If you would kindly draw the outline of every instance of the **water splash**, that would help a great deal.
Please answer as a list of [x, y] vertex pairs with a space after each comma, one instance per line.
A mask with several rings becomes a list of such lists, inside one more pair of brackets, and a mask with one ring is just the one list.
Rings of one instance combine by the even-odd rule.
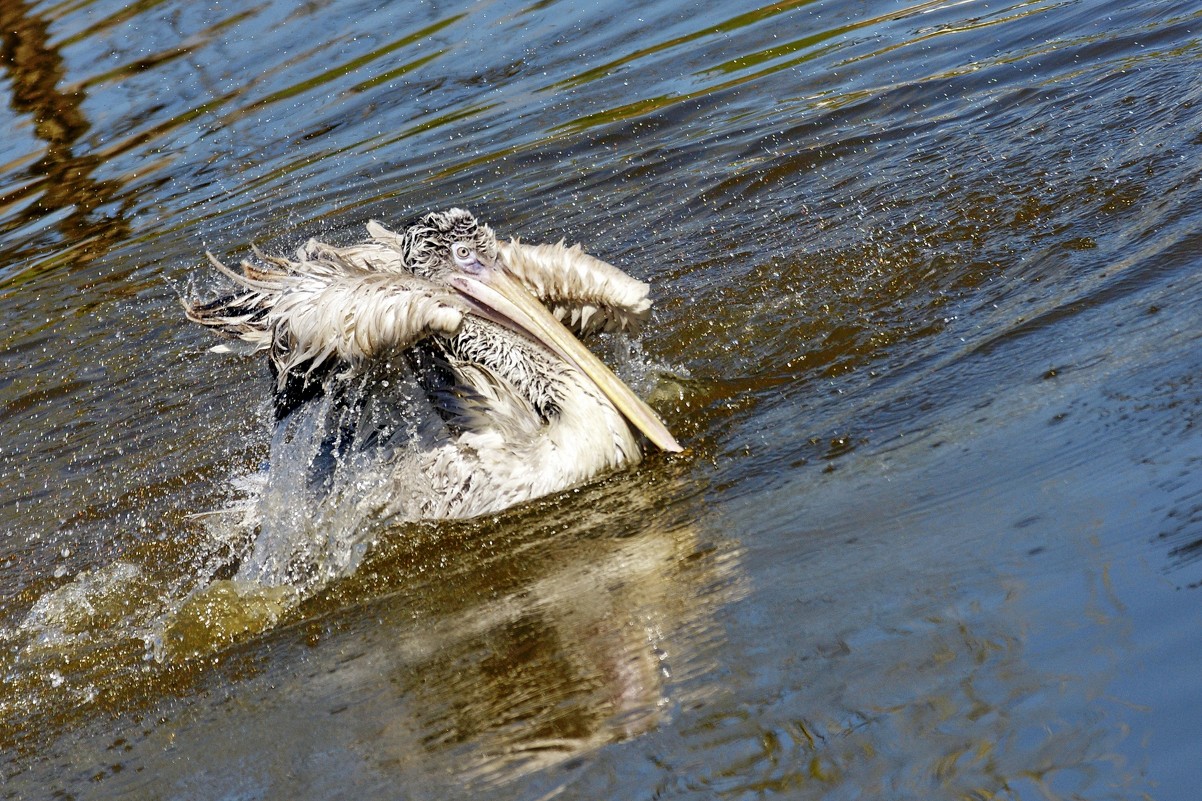
[[241, 561], [234, 580], [262, 587], [289, 586], [302, 597], [338, 578], [354, 573], [383, 524], [413, 519], [416, 506], [405, 501], [422, 497], [421, 476], [406, 474], [404, 457], [444, 428], [432, 409], [418, 398], [419, 389], [409, 372], [384, 366], [352, 383], [346, 390], [328, 393], [304, 406], [278, 424], [270, 446], [269, 467], [242, 485], [251, 492], [242, 506], [246, 514], [235, 524], [254, 531], [250, 548]]
[[25, 657], [101, 642], [108, 630], [119, 629], [130, 636], [151, 637], [152, 625], [147, 607], [139, 601], [156, 594], [139, 566], [125, 561], [118, 561], [106, 567], [81, 573], [68, 583], [39, 597], [14, 631], [9, 632], [5, 639], [22, 638], [25, 643], [20, 653]]
[[[447, 428], [407, 367], [383, 363], [354, 380], [335, 382], [335, 387], [278, 423], [271, 442], [267, 469], [238, 481], [245, 497], [236, 507], [242, 513], [216, 517], [219, 527], [232, 525], [246, 532], [251, 544], [241, 560], [233, 580], [253, 587], [290, 587], [301, 598], [355, 571], [384, 527], [425, 518], [423, 511], [440, 503], [438, 492], [413, 456], [446, 441]], [[613, 339], [603, 343], [620, 375], [644, 395], [654, 394], [664, 368], [650, 361], [637, 342]], [[238, 533], [214, 529], [214, 538], [237, 539]]]

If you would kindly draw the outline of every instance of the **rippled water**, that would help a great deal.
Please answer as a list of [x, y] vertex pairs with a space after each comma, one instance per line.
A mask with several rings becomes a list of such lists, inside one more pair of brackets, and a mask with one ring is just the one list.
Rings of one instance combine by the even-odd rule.
[[[0, 798], [1078, 798], [1193, 798], [1202, 708], [1200, 629], [1202, 339], [1202, 13], [1195, 2], [795, 0], [756, 7], [722, 3], [429, 2], [224, 5], [71, 1], [1, 5], [6, 137], [0, 147], [0, 533]], [[249, 243], [284, 251], [313, 235], [351, 242], [372, 217], [394, 224], [455, 203], [525, 241], [574, 240], [654, 285], [658, 312], [629, 365], [688, 451], [496, 517], [450, 525], [393, 526], [367, 518], [341, 522], [360, 549], [322, 577], [254, 589], [227, 579], [250, 544], [218, 511], [237, 503], [270, 451], [264, 366], [206, 352], [211, 341], [184, 322], [177, 298], [203, 272], [202, 250], [237, 259]]]

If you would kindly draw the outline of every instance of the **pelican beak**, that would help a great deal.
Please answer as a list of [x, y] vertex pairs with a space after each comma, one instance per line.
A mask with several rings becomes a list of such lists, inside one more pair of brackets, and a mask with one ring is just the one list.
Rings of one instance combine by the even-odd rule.
[[527, 288], [509, 274], [501, 262], [490, 265], [477, 262], [478, 269], [452, 276], [449, 283], [472, 302], [473, 310], [481, 316], [522, 333], [543, 345], [586, 375], [626, 418], [654, 444], [666, 452], [680, 452], [682, 448], [653, 410], [644, 402], [558, 320], [543, 305]]

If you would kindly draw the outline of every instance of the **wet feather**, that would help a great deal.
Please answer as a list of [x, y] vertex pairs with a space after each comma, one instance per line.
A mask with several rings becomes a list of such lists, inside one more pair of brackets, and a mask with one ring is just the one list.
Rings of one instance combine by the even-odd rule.
[[[491, 511], [583, 481], [603, 471], [641, 460], [640, 437], [601, 389], [554, 350], [495, 321], [446, 277], [453, 273], [452, 252], [469, 251], [475, 264], [499, 265], [578, 333], [606, 331], [635, 332], [650, 314], [649, 286], [575, 246], [497, 242], [492, 230], [464, 211], [431, 213], [399, 234], [374, 221], [367, 224], [368, 241], [341, 248], [311, 238], [290, 258], [265, 255], [255, 248], [254, 259], [233, 270], [208, 253], [210, 264], [233, 284], [233, 291], [209, 301], [184, 301], [186, 317], [229, 339], [228, 352], [265, 352], [276, 379], [277, 415], [280, 419], [327, 387], [402, 356], [432, 407], [442, 417], [447, 433], [408, 457], [413, 464], [398, 465], [397, 475], [423, 474], [426, 486], [397, 488], [406, 517], [461, 517]], [[358, 431], [360, 441], [375, 442], [385, 437]]]

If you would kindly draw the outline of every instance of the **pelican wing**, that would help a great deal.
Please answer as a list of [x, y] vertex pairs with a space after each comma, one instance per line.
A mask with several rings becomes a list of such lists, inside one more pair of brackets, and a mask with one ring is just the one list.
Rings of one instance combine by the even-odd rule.
[[241, 272], [229, 268], [208, 253], [211, 264], [237, 284], [235, 292], [207, 303], [183, 302], [188, 318], [240, 343], [242, 351], [268, 350], [281, 391], [290, 376], [299, 372], [308, 375], [335, 362], [357, 365], [380, 354], [403, 350], [430, 333], [453, 334], [462, 323], [463, 305], [456, 294], [412, 274], [381, 270], [379, 262], [398, 259], [391, 249], [370, 243], [349, 248], [335, 248], [312, 240], [298, 251], [296, 261], [259, 255], [260, 263], [243, 262]]
[[[630, 276], [615, 266], [585, 253], [579, 244], [569, 247], [563, 243], [531, 245], [514, 238], [511, 242], [498, 242], [498, 256], [512, 274], [549, 308], [556, 317], [579, 334], [607, 331], [637, 332], [650, 315], [649, 285]], [[328, 259], [335, 258], [365, 269], [393, 273], [406, 271], [402, 256], [404, 250], [403, 237], [374, 221], [368, 221], [367, 230], [372, 241], [357, 246], [336, 249], [311, 241], [307, 248], [325, 248], [320, 254]]]
[[563, 242], [549, 245], [528, 245], [516, 239], [498, 243], [500, 258], [512, 273], [543, 302], [560, 321], [579, 334], [602, 331], [627, 331], [635, 334], [650, 315], [649, 285], [628, 275], [613, 265], [586, 254], [578, 244], [568, 248]]
[[454, 379], [437, 385], [430, 382], [428, 374], [422, 374], [432, 404], [447, 425], [461, 432], [497, 432], [504, 441], [524, 440], [534, 436], [547, 421], [528, 399], [515, 390], [512, 384], [500, 377], [486, 366], [446, 357], [445, 368], [452, 371]]

